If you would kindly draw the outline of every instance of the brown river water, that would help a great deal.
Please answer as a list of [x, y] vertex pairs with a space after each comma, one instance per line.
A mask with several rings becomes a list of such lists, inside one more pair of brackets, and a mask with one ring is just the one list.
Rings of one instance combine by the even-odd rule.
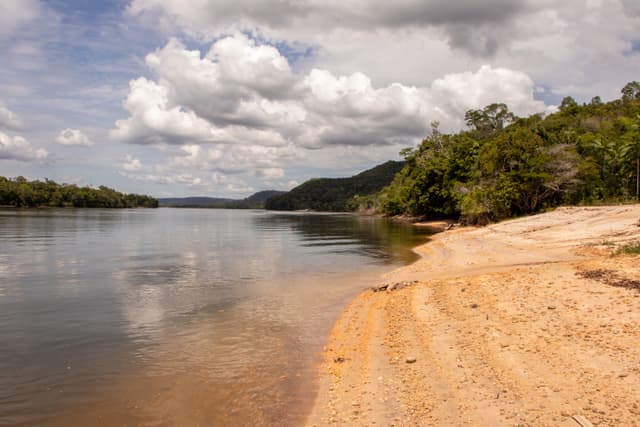
[[315, 397], [315, 370], [330, 328], [350, 298], [368, 286], [379, 283], [381, 273], [416, 260], [410, 249], [426, 238], [418, 229], [380, 219], [341, 214], [279, 213], [260, 211], [175, 209], [137, 210], [8, 210], [0, 210], [0, 426], [62, 426], [113, 425], [142, 426], [202, 425], [249, 426], [302, 424]]

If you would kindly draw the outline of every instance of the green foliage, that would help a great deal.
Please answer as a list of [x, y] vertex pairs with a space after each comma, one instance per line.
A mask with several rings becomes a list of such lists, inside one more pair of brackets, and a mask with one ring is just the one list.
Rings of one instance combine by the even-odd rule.
[[405, 163], [390, 161], [349, 178], [340, 178], [334, 179], [326, 178], [309, 180], [287, 193], [270, 198], [266, 201], [265, 208], [271, 210], [300, 210], [335, 211], [353, 211], [359, 208], [359, 204], [366, 204], [366, 196], [376, 193], [390, 183], [396, 173], [400, 171]]
[[75, 185], [59, 184], [51, 180], [39, 181], [27, 181], [23, 176], [11, 179], [0, 176], [0, 206], [25, 207], [68, 207], [91, 208], [125, 208], [144, 207], [153, 208], [158, 207], [158, 201], [151, 197], [143, 195], [121, 193], [107, 187], [101, 186], [97, 189], [89, 187], [79, 187]]
[[567, 96], [561, 101], [560, 110], [562, 112], [566, 112], [573, 113], [577, 112], [577, 111], [579, 107], [577, 103], [572, 96]]
[[640, 255], [640, 241], [630, 243], [626, 244], [619, 248], [616, 252], [618, 254], [625, 254]]
[[390, 215], [407, 214], [415, 216], [447, 217], [457, 214], [458, 196], [456, 189], [458, 183], [468, 181], [472, 175], [472, 171], [469, 166], [476, 163], [480, 146], [478, 142], [464, 134], [456, 135], [443, 135], [438, 131], [437, 126], [433, 126], [431, 135], [422, 142], [418, 148], [411, 156], [406, 158], [406, 165], [389, 186], [380, 193], [380, 207], [383, 212]]
[[636, 81], [633, 81], [628, 83], [623, 87], [621, 91], [622, 95], [622, 101], [627, 102], [634, 100], [640, 99], [640, 83]]
[[440, 133], [436, 125], [429, 136], [414, 150], [407, 149], [402, 152], [407, 163], [388, 187], [384, 188], [370, 204], [378, 207], [381, 212], [389, 215], [406, 214], [433, 218], [444, 217], [460, 217], [469, 222], [483, 222], [533, 213], [565, 203], [578, 204], [596, 203], [600, 201], [627, 201], [637, 196], [636, 185], [640, 155], [640, 84], [632, 82], [625, 86], [622, 99], [605, 103], [597, 96], [588, 104], [580, 105], [571, 97], [564, 98], [558, 112], [544, 117], [536, 115], [526, 118], [517, 118], [502, 104], [492, 104], [481, 110], [471, 110], [464, 116], [470, 130], [450, 135]]
[[470, 110], [465, 113], [465, 121], [468, 126], [471, 127], [480, 132], [490, 132], [502, 129], [506, 125], [512, 122], [516, 119], [515, 115], [509, 111], [505, 103], [493, 103], [480, 110]]

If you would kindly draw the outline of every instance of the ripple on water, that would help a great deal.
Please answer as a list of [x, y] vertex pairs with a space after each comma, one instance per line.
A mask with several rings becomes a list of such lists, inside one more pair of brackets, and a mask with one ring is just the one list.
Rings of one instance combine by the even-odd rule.
[[300, 425], [314, 396], [313, 369], [328, 330], [347, 300], [388, 268], [413, 260], [409, 247], [417, 242], [408, 227], [347, 215], [272, 214], [264, 212], [160, 209], [151, 211], [53, 210], [0, 212], [0, 312], [0, 425], [82, 426], [87, 425]]

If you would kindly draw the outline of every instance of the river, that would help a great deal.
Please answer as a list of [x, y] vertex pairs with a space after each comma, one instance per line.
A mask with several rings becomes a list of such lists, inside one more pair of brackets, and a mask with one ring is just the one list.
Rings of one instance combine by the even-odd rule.
[[426, 238], [412, 227], [376, 218], [342, 214], [294, 213], [240, 210], [156, 209], [111, 210], [93, 209], [48, 209], [34, 210], [0, 209], [0, 425], [22, 426], [151, 425], [300, 425], [315, 395], [314, 371], [330, 328], [350, 298], [368, 286], [380, 282], [381, 273], [416, 260], [410, 249]]

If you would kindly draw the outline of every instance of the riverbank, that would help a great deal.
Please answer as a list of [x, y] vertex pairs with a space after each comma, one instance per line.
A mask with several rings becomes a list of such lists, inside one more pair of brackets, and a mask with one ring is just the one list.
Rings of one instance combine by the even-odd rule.
[[364, 292], [351, 302], [331, 331], [320, 372], [318, 396], [307, 425], [543, 425], [576, 426], [584, 420], [603, 425], [637, 425], [640, 414], [640, 293], [637, 287], [640, 268], [637, 256], [611, 255], [615, 247], [640, 239], [640, 205], [611, 207], [563, 208], [545, 214], [508, 221], [482, 228], [457, 228], [435, 236], [432, 241], [415, 249], [423, 257], [415, 263], [387, 274], [385, 282], [418, 282], [394, 291]]

